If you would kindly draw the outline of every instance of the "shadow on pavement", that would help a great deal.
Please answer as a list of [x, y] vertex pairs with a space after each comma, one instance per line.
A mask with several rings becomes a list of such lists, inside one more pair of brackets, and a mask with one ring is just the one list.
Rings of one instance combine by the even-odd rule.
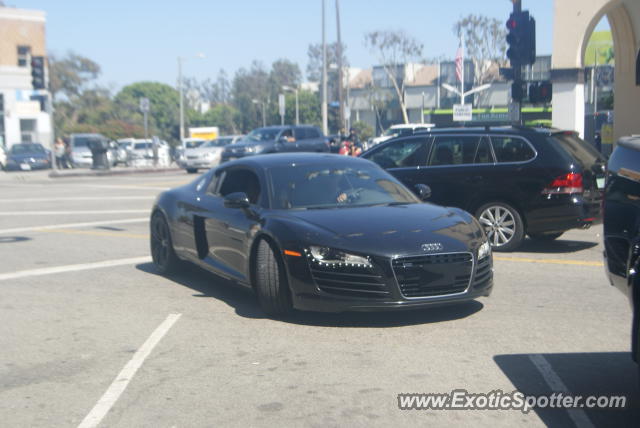
[[7, 237], [0, 237], [0, 244], [11, 243], [22, 242], [31, 240], [32, 238], [25, 237], [19, 236], [9, 236]]
[[[631, 359], [630, 353], [622, 352], [609, 352], [607, 353], [587, 353], [541, 354], [568, 389], [571, 395], [587, 397], [592, 396], [626, 396], [626, 407], [622, 409], [582, 409], [595, 427], [640, 427], [640, 391], [638, 387], [638, 367]], [[530, 358], [530, 354], [518, 354], [514, 355], [497, 355], [493, 359], [513, 384], [515, 389], [527, 395], [549, 395], [554, 392], [544, 379], [537, 367]], [[547, 426], [576, 426], [566, 409], [554, 409], [546, 408], [533, 410]]]
[[[419, 309], [378, 312], [358, 312], [336, 313], [304, 312], [297, 311], [279, 321], [302, 325], [330, 327], [356, 327], [369, 328], [396, 327], [443, 322], [465, 318], [474, 314], [483, 308], [483, 304], [477, 301], [472, 301], [458, 304]], [[260, 308], [252, 291], [235, 283], [212, 274], [194, 265], [189, 265], [183, 272], [168, 277], [179, 284], [198, 292], [194, 297], [209, 297], [218, 299], [233, 307], [238, 315], [248, 318], [262, 319], [267, 317]], [[153, 263], [145, 263], [135, 266], [138, 270], [151, 274], [158, 275]]]
[[560, 238], [556, 240], [550, 241], [539, 240], [527, 238], [517, 250], [517, 252], [532, 253], [548, 253], [552, 254], [569, 253], [573, 253], [592, 248], [598, 245], [598, 242], [579, 241], [571, 240], [564, 240]]

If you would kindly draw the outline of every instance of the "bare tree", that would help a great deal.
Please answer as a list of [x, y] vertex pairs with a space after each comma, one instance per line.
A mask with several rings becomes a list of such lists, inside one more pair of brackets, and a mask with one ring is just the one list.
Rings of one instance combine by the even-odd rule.
[[406, 105], [405, 94], [405, 66], [411, 61], [422, 57], [423, 45], [403, 31], [375, 31], [365, 35], [365, 45], [369, 47], [371, 51], [377, 54], [379, 65], [382, 66], [396, 93], [403, 117], [404, 123], [409, 123]]
[[507, 45], [506, 44], [506, 38], [507, 32], [502, 21], [484, 16], [471, 14], [460, 19], [453, 27], [453, 32], [459, 37], [464, 36], [467, 55], [473, 59], [475, 70], [475, 84], [478, 85], [493, 81], [493, 76], [491, 72], [492, 64], [501, 64], [505, 63]]

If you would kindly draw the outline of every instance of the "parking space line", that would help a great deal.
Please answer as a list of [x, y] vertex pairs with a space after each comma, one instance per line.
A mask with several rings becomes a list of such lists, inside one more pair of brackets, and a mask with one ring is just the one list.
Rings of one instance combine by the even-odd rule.
[[0, 281], [14, 279], [29, 277], [40, 276], [60, 273], [73, 272], [118, 266], [142, 263], [147, 263], [151, 261], [151, 259], [148, 255], [144, 257], [140, 257], [120, 259], [89, 263], [50, 267], [19, 271], [10, 273], [0, 274]]
[[[533, 354], [528, 357], [540, 373], [552, 392], [560, 392], [569, 396], [571, 393], [565, 384], [553, 369], [550, 364], [544, 356], [539, 354]], [[595, 427], [584, 410], [573, 408], [569, 409], [566, 409], [571, 420], [575, 423], [576, 427], [594, 428]]]
[[78, 428], [92, 428], [97, 426], [103, 419], [125, 390], [131, 380], [155, 347], [178, 320], [182, 314], [170, 314], [156, 329], [136, 352], [131, 359], [113, 381], [109, 387], [96, 404], [79, 425]]
[[138, 223], [148, 222], [150, 219], [146, 218], [123, 219], [119, 220], [106, 220], [90, 222], [76, 223], [71, 223], [48, 225], [26, 227], [7, 229], [0, 229], [0, 235], [4, 235], [31, 232], [39, 232], [57, 229], [79, 228], [101, 226]]
[[70, 197], [48, 198], [26, 198], [4, 199], [0, 199], [0, 202], [12, 203], [17, 202], [40, 202], [79, 201], [106, 201], [129, 200], [153, 200], [156, 196], [108, 196], [100, 197], [88, 196], [86, 197]]
[[553, 259], [540, 259], [530, 258], [508, 257], [494, 256], [494, 260], [515, 262], [528, 263], [554, 264], [563, 265], [577, 265], [584, 266], [603, 267], [604, 265], [602, 262], [590, 261], [573, 260]]
[[129, 210], [92, 210], [58, 211], [3, 211], [5, 212], [0, 211], [0, 216], [31, 216], [54, 215], [80, 215], [103, 214], [133, 214], [148, 213], [149, 209], [133, 209]]
[[50, 233], [55, 233], [75, 235], [86, 235], [93, 236], [127, 238], [149, 239], [149, 234], [138, 234], [130, 233], [101, 231], [85, 230], [59, 229], [55, 229], [49, 230], [43, 230], [43, 232]]

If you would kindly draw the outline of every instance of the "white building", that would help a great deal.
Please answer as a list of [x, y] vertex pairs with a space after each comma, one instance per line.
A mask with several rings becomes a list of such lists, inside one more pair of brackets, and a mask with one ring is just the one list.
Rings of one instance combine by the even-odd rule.
[[33, 90], [31, 67], [31, 57], [46, 57], [46, 38], [45, 33], [46, 19], [45, 12], [4, 7], [0, 7], [0, 144], [7, 147], [20, 142], [39, 142], [48, 147], [52, 143], [53, 133], [52, 119], [46, 109], [49, 96], [47, 90]]

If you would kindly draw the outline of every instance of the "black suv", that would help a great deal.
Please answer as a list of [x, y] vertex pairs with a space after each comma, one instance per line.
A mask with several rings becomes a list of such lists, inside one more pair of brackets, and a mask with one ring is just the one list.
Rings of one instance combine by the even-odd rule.
[[330, 145], [320, 129], [314, 126], [304, 125], [299, 126], [274, 126], [259, 128], [252, 131], [241, 140], [236, 143], [226, 147], [221, 156], [221, 162], [252, 155], [259, 154], [290, 152], [330, 152]]
[[432, 189], [431, 203], [462, 208], [474, 214], [483, 225], [495, 250], [508, 251], [516, 249], [527, 234], [534, 239], [553, 240], [569, 229], [589, 226], [600, 219], [605, 160], [595, 149], [572, 132], [540, 128], [509, 127], [434, 129], [408, 137], [395, 138], [366, 152], [361, 156], [381, 165], [411, 189], [417, 184], [428, 184]]
[[628, 137], [620, 140], [612, 154], [608, 164], [603, 220], [604, 234], [604, 250], [605, 263], [610, 283], [624, 293], [632, 304], [633, 312], [632, 339], [632, 356], [635, 361], [640, 363], [640, 280], [638, 273], [640, 266], [640, 137]]

